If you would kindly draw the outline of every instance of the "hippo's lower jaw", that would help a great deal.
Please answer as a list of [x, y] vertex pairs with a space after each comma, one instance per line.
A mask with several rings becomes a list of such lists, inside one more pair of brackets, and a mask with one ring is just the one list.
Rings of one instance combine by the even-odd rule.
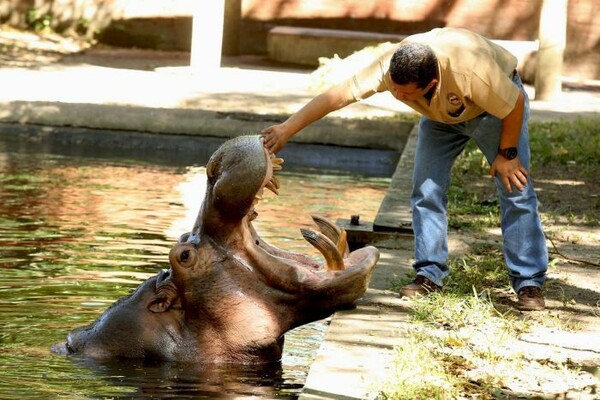
[[99, 358], [138, 358], [207, 363], [262, 363], [280, 360], [283, 349], [283, 336], [290, 329], [329, 316], [338, 309], [345, 308], [363, 295], [379, 256], [377, 248], [366, 247], [349, 253], [344, 231], [325, 218], [313, 216], [317, 230], [302, 230], [302, 235], [325, 257], [323, 265], [310, 257], [276, 248], [263, 241], [253, 228], [252, 221], [257, 216], [254, 207], [265, 188], [277, 192], [280, 185], [271, 173], [280, 168], [282, 160], [271, 157], [266, 153], [258, 136], [235, 138], [225, 143], [211, 158], [207, 167], [207, 189], [202, 206], [191, 234], [184, 235], [169, 253], [170, 269], [144, 282], [130, 295], [113, 304], [92, 325], [72, 331], [65, 346], [57, 351]]

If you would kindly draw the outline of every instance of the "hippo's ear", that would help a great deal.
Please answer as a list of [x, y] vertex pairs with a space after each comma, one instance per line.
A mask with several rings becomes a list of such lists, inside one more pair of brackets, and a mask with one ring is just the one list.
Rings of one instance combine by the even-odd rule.
[[170, 309], [171, 307], [176, 305], [178, 301], [178, 296], [177, 291], [175, 286], [172, 282], [168, 282], [168, 283], [161, 286], [157, 289], [155, 295], [151, 299], [147, 306], [148, 310], [149, 310], [155, 313], [159, 313], [164, 312]]

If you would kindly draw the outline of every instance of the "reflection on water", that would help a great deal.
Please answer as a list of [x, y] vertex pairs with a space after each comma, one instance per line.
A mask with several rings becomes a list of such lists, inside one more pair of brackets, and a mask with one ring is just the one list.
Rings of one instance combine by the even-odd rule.
[[[202, 198], [204, 183], [204, 167], [195, 165], [164, 165], [146, 162], [59, 155], [32, 150], [29, 145], [19, 150], [0, 141], [0, 399], [119, 397], [182, 397], [251, 396], [269, 398], [297, 398], [327, 323], [321, 321], [303, 326], [287, 334], [283, 363], [259, 368], [219, 369], [180, 364], [102, 363], [50, 354], [51, 344], [64, 340], [69, 330], [91, 322], [111, 303], [130, 292], [142, 281], [167, 266], [167, 255], [177, 237], [191, 228]], [[267, 195], [258, 207], [259, 216], [255, 223], [258, 232], [267, 241], [279, 247], [320, 256], [300, 237], [299, 228], [313, 226], [309, 214], [316, 213], [334, 219], [360, 213], [362, 220], [373, 220], [389, 180], [351, 176], [293, 173], [284, 172], [279, 175], [282, 185], [279, 196]]]

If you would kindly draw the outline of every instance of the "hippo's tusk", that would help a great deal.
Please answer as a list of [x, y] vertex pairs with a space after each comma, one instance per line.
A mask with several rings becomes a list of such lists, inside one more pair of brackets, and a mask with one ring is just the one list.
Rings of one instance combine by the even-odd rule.
[[347, 239], [347, 234], [344, 228], [341, 229], [341, 234], [338, 240], [337, 246], [339, 251], [343, 258], [349, 255], [349, 249]]
[[345, 257], [348, 255], [349, 251], [347, 243], [347, 235], [345, 230], [339, 227], [327, 218], [321, 216], [315, 215], [311, 215], [312, 219], [318, 227], [321, 232], [333, 242], [336, 243], [338, 250], [343, 257]]
[[345, 270], [345, 268], [342, 257], [336, 245], [328, 238], [325, 235], [315, 231], [306, 229], [301, 229], [301, 233], [306, 240], [318, 250], [319, 250], [324, 257], [326, 262], [325, 270], [330, 271]]
[[271, 181], [275, 186], [278, 190], [280, 187], [280, 183], [278, 178], [274, 176], [272, 176]]
[[265, 188], [266, 188], [271, 191], [275, 194], [278, 195], [278, 189], [272, 181], [270, 181], [265, 184]]

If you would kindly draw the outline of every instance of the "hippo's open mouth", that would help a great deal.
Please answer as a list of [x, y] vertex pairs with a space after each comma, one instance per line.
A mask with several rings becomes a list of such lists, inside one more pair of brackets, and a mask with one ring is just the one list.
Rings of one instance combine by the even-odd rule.
[[199, 362], [255, 363], [279, 360], [283, 349], [283, 334], [297, 326], [323, 318], [352, 303], [365, 292], [379, 254], [375, 247], [366, 247], [349, 253], [344, 231], [326, 218], [312, 216], [318, 230], [302, 229], [301, 233], [325, 258], [323, 265], [309, 256], [280, 249], [265, 242], [254, 229], [252, 222], [257, 216], [255, 205], [263, 198], [264, 190], [279, 194], [280, 184], [274, 173], [282, 169], [283, 160], [270, 155], [264, 148], [260, 136], [241, 136], [226, 142], [214, 153], [207, 165], [207, 188], [196, 221], [190, 233], [183, 235], [169, 253], [170, 268], [145, 281], [130, 295], [114, 303], [91, 325], [73, 330], [69, 335], [65, 351], [97, 358], [139, 358]]

